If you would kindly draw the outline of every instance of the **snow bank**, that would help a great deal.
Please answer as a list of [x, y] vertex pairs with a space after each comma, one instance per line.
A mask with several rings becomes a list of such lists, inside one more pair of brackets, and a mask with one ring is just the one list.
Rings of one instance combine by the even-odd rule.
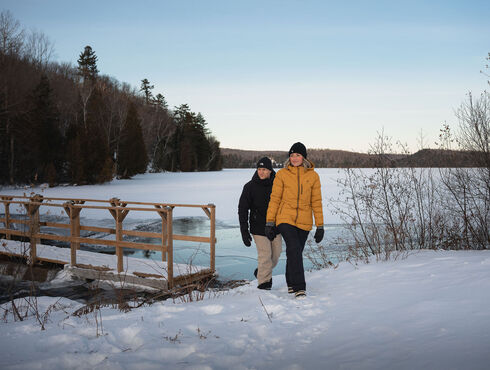
[[[166, 280], [168, 276], [167, 273], [167, 262], [147, 259], [123, 256], [123, 270], [125, 274], [134, 276], [134, 272], [156, 275], [160, 275], [162, 280]], [[115, 273], [117, 272], [117, 256], [94, 252], [78, 250], [76, 254], [78, 264], [104, 267]], [[71, 262], [71, 250], [68, 248], [62, 248], [48, 245], [38, 244], [36, 248], [36, 254], [38, 258], [69, 263]], [[0, 252], [7, 254], [27, 257], [29, 253], [30, 245], [21, 242], [3, 239], [0, 239]], [[173, 273], [174, 277], [185, 275], [192, 273], [197, 273], [209, 267], [205, 267], [185, 264], [181, 264], [173, 263]]]
[[[433, 252], [423, 251], [402, 260], [355, 266], [344, 262], [338, 268], [307, 273], [307, 299], [297, 300], [288, 295], [283, 276], [273, 276], [274, 285], [271, 291], [256, 290], [256, 281], [228, 292], [210, 292], [203, 301], [191, 303], [166, 301], [124, 313], [108, 307], [102, 309], [103, 335], [97, 336], [97, 327], [93, 313], [82, 317], [69, 316], [81, 304], [61, 299], [62, 309], [51, 313], [46, 329], [41, 331], [34, 318], [21, 322], [12, 322], [12, 315], [7, 315], [8, 322], [1, 322], [0, 369], [68, 369], [159, 369], [163, 368], [192, 369], [319, 369], [487, 369], [490, 357], [490, 251]], [[55, 298], [40, 297], [39, 302], [41, 309], [55, 302]]]

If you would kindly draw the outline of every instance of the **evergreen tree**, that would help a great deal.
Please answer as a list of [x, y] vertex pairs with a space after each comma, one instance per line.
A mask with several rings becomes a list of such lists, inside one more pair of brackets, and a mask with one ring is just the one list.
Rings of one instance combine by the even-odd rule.
[[80, 141], [83, 159], [84, 159], [84, 179], [89, 183], [99, 183], [112, 180], [112, 175], [107, 171], [108, 161], [110, 155], [108, 143], [100, 120], [104, 117], [103, 113], [105, 108], [100, 91], [95, 89], [88, 102], [87, 111], [88, 113], [85, 126], [80, 133]]
[[185, 127], [186, 123], [191, 123], [193, 118], [193, 114], [187, 104], [182, 104], [178, 107], [175, 107], [174, 118], [175, 129], [173, 132], [172, 137], [169, 143], [170, 157], [170, 164], [168, 168], [169, 171], [183, 171], [182, 164], [189, 172], [192, 165], [187, 163], [190, 161], [186, 158], [187, 152], [191, 150], [191, 145], [189, 144], [184, 145], [184, 149], [182, 148], [185, 136], [186, 136]]
[[159, 93], [155, 96], [154, 103], [157, 108], [157, 109], [166, 110], [168, 109], [168, 105], [163, 95]]
[[80, 87], [80, 94], [83, 112], [83, 122], [87, 130], [88, 111], [88, 107], [89, 101], [95, 88], [95, 84], [97, 77], [98, 72], [97, 65], [97, 57], [94, 52], [90, 46], [86, 46], [80, 56], [78, 60], [78, 75], [83, 78], [83, 83]]
[[206, 127], [207, 123], [201, 113], [196, 114], [192, 112], [187, 104], [181, 104], [174, 112], [174, 117], [177, 126], [176, 135], [179, 135], [177, 145], [178, 149], [175, 156], [178, 164], [178, 168], [182, 171], [205, 171], [220, 168], [221, 164], [221, 155], [219, 151], [219, 144], [216, 140], [212, 141], [208, 140], [209, 132]]
[[207, 137], [210, 149], [210, 155], [207, 166], [207, 170], [212, 171], [222, 170], [223, 165], [222, 161], [223, 163], [220, 147], [220, 142], [214, 137], [210, 135]]
[[85, 182], [84, 163], [83, 153], [82, 149], [84, 140], [84, 126], [76, 123], [72, 122], [68, 128], [65, 139], [66, 143], [66, 149], [67, 173], [69, 180], [72, 184], [81, 184]]
[[83, 51], [80, 55], [78, 61], [78, 72], [81, 77], [86, 81], [91, 80], [89, 81], [94, 81], [96, 78], [98, 73], [97, 64], [97, 57], [95, 53], [90, 46], [86, 45]]
[[16, 182], [27, 183], [37, 182], [38, 172], [39, 141], [38, 137], [39, 133], [38, 127], [34, 126], [29, 117], [29, 103], [31, 103], [30, 97], [26, 97], [25, 101], [22, 106], [24, 113], [10, 117], [10, 123], [12, 127], [10, 139], [16, 143], [11, 149], [9, 156], [14, 160], [8, 165], [12, 166], [12, 175]]
[[141, 81], [140, 91], [144, 91], [143, 92], [145, 96], [145, 101], [147, 105], [149, 104], [152, 99], [152, 93], [151, 91], [154, 87], [154, 85], [150, 85], [149, 81], [146, 78]]
[[0, 184], [8, 182], [9, 178], [9, 164], [10, 160], [9, 155], [9, 137], [7, 127], [7, 113], [5, 107], [5, 100], [4, 95], [2, 91], [0, 91], [0, 135], [3, 139], [0, 142], [0, 158], [3, 158], [0, 162]]
[[200, 112], [196, 115], [194, 122], [201, 127], [203, 131], [205, 134], [209, 134], [209, 129], [205, 126], [207, 126], [207, 122], [206, 121]]
[[148, 162], [148, 158], [144, 141], [139, 117], [134, 103], [130, 103], [128, 107], [127, 117], [121, 132], [121, 138], [117, 159], [117, 175], [123, 178], [128, 178], [136, 174], [145, 172]]
[[176, 107], [174, 108], [176, 108], [174, 112], [174, 118], [177, 125], [182, 126], [186, 123], [192, 123], [194, 118], [194, 114], [190, 109], [188, 105], [189, 104], [181, 104], [180, 106]]
[[38, 175], [38, 181], [47, 181], [54, 185], [57, 180], [62, 168], [63, 156], [63, 141], [61, 133], [59, 129], [59, 113], [54, 104], [52, 94], [52, 90], [46, 75], [42, 75], [41, 80], [33, 92], [33, 107], [29, 115], [29, 119], [35, 135], [32, 148], [35, 155], [34, 162], [36, 166], [36, 172]]
[[211, 149], [205, 133], [205, 129], [200, 123], [196, 122], [192, 125], [193, 137], [193, 146], [194, 154], [197, 159], [197, 165], [196, 169], [200, 171], [204, 171], [209, 170], [208, 166], [208, 162], [211, 155]]
[[[21, 113], [9, 118], [13, 129], [10, 134], [16, 144], [4, 159], [12, 158], [13, 174], [16, 182], [31, 183], [48, 181], [46, 174], [47, 168], [51, 163], [50, 175], [61, 169], [63, 157], [62, 150], [62, 138], [59, 129], [59, 115], [54, 103], [49, 81], [45, 75], [41, 75], [40, 82], [29, 91], [19, 106]], [[57, 181], [55, 177], [50, 179], [52, 184]]]

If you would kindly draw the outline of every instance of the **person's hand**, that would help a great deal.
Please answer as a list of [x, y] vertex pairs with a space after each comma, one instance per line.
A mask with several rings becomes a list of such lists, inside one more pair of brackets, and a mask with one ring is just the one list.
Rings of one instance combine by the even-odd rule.
[[244, 226], [241, 226], [241, 234], [243, 242], [246, 245], [244, 246], [250, 247], [251, 245], [252, 238], [251, 235], [248, 230], [248, 227]]
[[276, 229], [273, 222], [267, 222], [265, 228], [265, 236], [271, 241], [273, 241], [276, 236]]
[[321, 227], [317, 227], [314, 237], [316, 243], [320, 243], [322, 240], [324, 236], [324, 231], [323, 226], [319, 226]]

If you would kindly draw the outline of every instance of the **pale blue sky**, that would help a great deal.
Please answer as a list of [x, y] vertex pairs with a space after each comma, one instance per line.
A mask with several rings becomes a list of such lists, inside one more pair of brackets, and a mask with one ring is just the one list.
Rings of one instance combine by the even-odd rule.
[[0, 0], [0, 10], [10, 10], [23, 26], [43, 31], [55, 44], [56, 60], [75, 63], [85, 45], [91, 45], [99, 59], [99, 71], [139, 88], [141, 79], [146, 78], [155, 86], [154, 93], [162, 93], [172, 107], [186, 102], [193, 111], [202, 113], [222, 147], [245, 149], [268, 149], [287, 150], [294, 141], [302, 141], [309, 148], [324, 148], [366, 151], [379, 130], [416, 150], [418, 137], [422, 129], [427, 144], [432, 148], [444, 121], [456, 127], [455, 111], [470, 90], [477, 95], [486, 88], [486, 78], [480, 73], [490, 48], [490, 6], [488, 1], [336, 1], [189, 1], [98, 1]]

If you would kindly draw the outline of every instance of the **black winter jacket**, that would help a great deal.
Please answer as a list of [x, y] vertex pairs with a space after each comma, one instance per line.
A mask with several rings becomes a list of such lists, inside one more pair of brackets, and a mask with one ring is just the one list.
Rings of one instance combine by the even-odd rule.
[[242, 228], [246, 227], [248, 230], [248, 225], [250, 222], [250, 234], [259, 235], [265, 236], [265, 231], [266, 215], [274, 178], [275, 176], [275, 171], [271, 172], [270, 178], [262, 180], [259, 178], [257, 170], [250, 181], [244, 185], [240, 198], [238, 207], [238, 211], [240, 226]]

